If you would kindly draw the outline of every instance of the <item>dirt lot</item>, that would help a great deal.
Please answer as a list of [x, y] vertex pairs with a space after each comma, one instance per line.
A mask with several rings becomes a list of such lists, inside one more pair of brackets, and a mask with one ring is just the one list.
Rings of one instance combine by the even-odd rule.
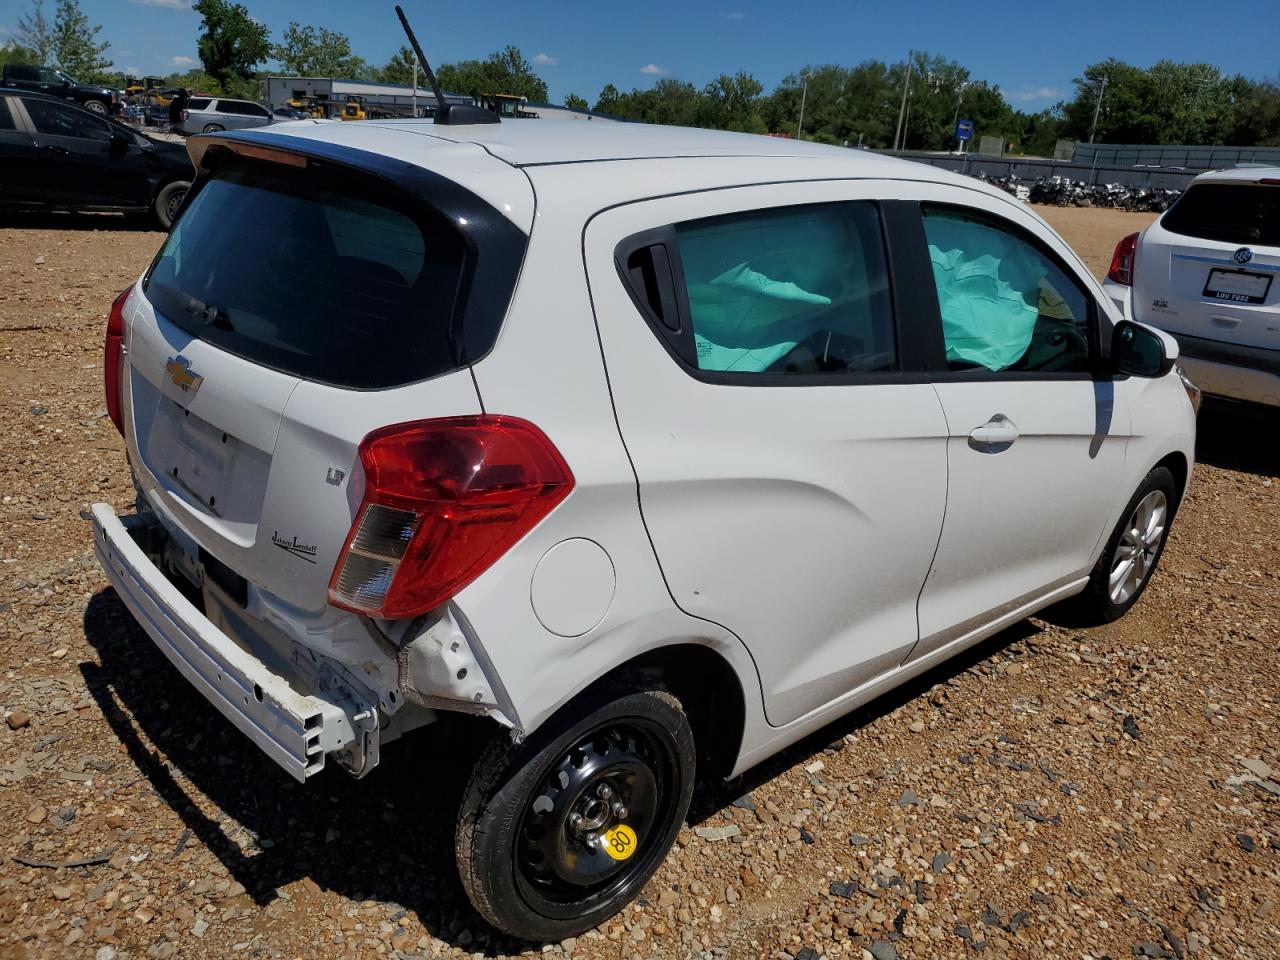
[[[205, 704], [142, 635], [97, 571], [83, 510], [97, 499], [125, 509], [133, 497], [120, 442], [104, 411], [100, 368], [104, 310], [140, 271], [163, 238], [103, 216], [0, 223], [0, 650], [0, 824], [0, 956], [85, 958], [571, 955], [576, 958], [687, 957], [1224, 957], [1266, 958], [1280, 955], [1280, 483], [1280, 445], [1271, 426], [1212, 411], [1201, 418], [1200, 464], [1159, 574], [1132, 615], [1102, 630], [1074, 631], [1031, 619], [756, 770], [703, 812], [638, 902], [602, 929], [542, 951], [493, 937], [467, 906], [452, 866], [452, 821], [461, 775], [460, 748], [445, 729], [393, 750], [370, 779], [355, 783], [333, 768], [304, 788], [293, 783]], [[1106, 269], [1114, 241], [1151, 218], [1108, 211], [1041, 209], [1098, 272]]]

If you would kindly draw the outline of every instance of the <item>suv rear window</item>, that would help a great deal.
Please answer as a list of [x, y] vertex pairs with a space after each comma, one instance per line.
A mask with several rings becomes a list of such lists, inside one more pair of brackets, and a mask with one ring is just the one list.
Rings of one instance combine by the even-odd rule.
[[1229, 243], [1280, 246], [1280, 187], [1267, 185], [1203, 183], [1194, 186], [1166, 213], [1161, 223], [1163, 228], [1177, 234]]
[[454, 311], [465, 293], [463, 277], [468, 245], [456, 226], [441, 214], [372, 178], [338, 168], [303, 168], [239, 159], [216, 171], [191, 200], [147, 274], [143, 290], [159, 312], [188, 333], [236, 355], [303, 378], [356, 389], [385, 388], [424, 379], [459, 367], [454, 327]]

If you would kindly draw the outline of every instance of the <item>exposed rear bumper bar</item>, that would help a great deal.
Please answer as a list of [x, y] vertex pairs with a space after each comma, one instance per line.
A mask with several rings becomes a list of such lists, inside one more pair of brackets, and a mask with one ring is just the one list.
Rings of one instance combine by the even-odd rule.
[[323, 768], [326, 754], [353, 746], [365, 738], [359, 729], [367, 718], [349, 715], [349, 708], [314, 695], [301, 694], [216, 627], [158, 569], [108, 505], [99, 502], [92, 507], [96, 551], [100, 564], [120, 597], [149, 636], [174, 665], [225, 717], [300, 783]]

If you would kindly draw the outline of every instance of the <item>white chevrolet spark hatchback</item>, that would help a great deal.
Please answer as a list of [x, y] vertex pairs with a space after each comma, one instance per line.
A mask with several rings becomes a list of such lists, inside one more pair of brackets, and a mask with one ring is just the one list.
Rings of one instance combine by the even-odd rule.
[[97, 553], [119, 596], [178, 670], [233, 724], [299, 781], [333, 761], [359, 777], [378, 765], [381, 745], [452, 710], [493, 729], [461, 803], [456, 852], [463, 885], [484, 918], [517, 936], [555, 941], [617, 912], [658, 868], [682, 824], [696, 779], [732, 777], [809, 732], [1011, 623], [1060, 600], [1099, 622], [1124, 614], [1149, 583], [1192, 470], [1195, 411], [1168, 336], [1120, 319], [1070, 247], [1022, 204], [969, 178], [860, 152], [760, 137], [640, 126], [522, 122], [452, 126], [412, 122], [307, 125], [193, 138], [189, 148], [199, 175], [164, 249], [110, 313], [105, 374], [110, 412], [123, 433], [139, 493], [135, 516], [94, 506]]

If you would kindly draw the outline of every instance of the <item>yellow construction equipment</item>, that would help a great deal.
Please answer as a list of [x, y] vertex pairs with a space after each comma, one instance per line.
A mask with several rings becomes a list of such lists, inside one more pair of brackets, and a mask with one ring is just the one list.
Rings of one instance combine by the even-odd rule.
[[527, 98], [519, 95], [492, 93], [482, 93], [479, 97], [479, 105], [503, 118], [537, 118], [539, 114], [525, 109]]
[[365, 120], [367, 116], [363, 101], [363, 97], [360, 96], [350, 95], [347, 101], [341, 112], [340, 119], [344, 121]]

